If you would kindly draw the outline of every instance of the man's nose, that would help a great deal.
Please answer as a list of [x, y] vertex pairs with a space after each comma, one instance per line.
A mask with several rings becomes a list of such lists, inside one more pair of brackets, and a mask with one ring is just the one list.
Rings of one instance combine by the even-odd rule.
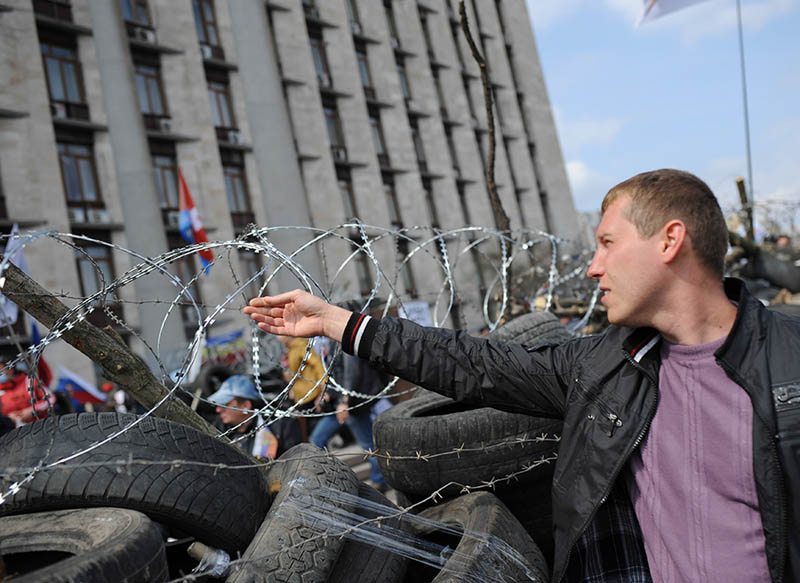
[[587, 270], [587, 276], [593, 279], [598, 280], [602, 276], [603, 272], [599, 255], [599, 251], [596, 251], [590, 264]]

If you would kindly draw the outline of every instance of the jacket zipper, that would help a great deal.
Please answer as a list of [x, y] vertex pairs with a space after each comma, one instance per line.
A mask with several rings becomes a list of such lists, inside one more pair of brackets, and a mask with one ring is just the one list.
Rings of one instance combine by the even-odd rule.
[[[605, 403], [598, 399], [592, 397], [590, 393], [576, 377], [576, 384], [587, 397], [593, 403], [601, 410], [604, 418], [608, 420], [609, 424], [609, 429], [605, 431], [605, 432], [608, 437], [612, 437], [617, 428], [621, 427], [623, 424], [622, 420]], [[589, 417], [593, 419], [593, 415]]]
[[[599, 508], [606, 502], [607, 498], [617, 479], [622, 468], [634, 451], [640, 444], [647, 432], [651, 423], [658, 405], [659, 397], [658, 389], [656, 381], [637, 363], [629, 356], [627, 352], [623, 351], [627, 361], [639, 371], [648, 379], [655, 390], [656, 394], [656, 399], [648, 412], [646, 422], [633, 444], [625, 454], [622, 462], [615, 471], [602, 497], [580, 529], [578, 534], [570, 541], [568, 553], [564, 565], [564, 569], [558, 579], [558, 583], [562, 582], [570, 559], [572, 551], [577, 541], [591, 522]], [[615, 422], [608, 434], [613, 434]], [[616, 418], [612, 421], [617, 421], [615, 414], [611, 413]]]
[[[787, 560], [786, 551], [788, 547], [788, 540], [786, 524], [786, 511], [787, 506], [785, 498], [784, 488], [777, 487], [780, 504], [779, 515], [779, 537], [784, 556], [782, 561], [779, 562], [776, 583], [781, 583], [784, 578], [784, 567]], [[722, 367], [731, 379], [744, 388], [746, 384], [737, 372], [726, 364], [725, 360], [717, 359], [718, 364]], [[781, 465], [778, 453], [776, 441], [780, 436], [779, 434], [774, 436], [770, 441], [770, 449], [773, 462], [776, 468], [780, 469]], [[768, 425], [756, 411], [756, 416], [770, 434]]]

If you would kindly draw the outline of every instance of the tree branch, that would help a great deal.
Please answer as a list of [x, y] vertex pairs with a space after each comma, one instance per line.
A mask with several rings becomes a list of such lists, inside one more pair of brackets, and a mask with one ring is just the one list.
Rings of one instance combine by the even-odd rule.
[[[147, 365], [126, 346], [117, 332], [110, 334], [83, 320], [76, 323], [74, 327], [64, 330], [61, 338], [88, 357], [102, 368], [104, 375], [132, 396], [143, 406], [149, 410], [168, 394], [168, 390], [152, 373]], [[4, 282], [0, 279], [3, 294], [46, 327], [51, 328], [70, 311], [65, 305], [14, 265], [9, 262], [4, 274]], [[213, 436], [219, 435], [219, 431], [174, 395], [153, 412], [159, 416], [186, 425]]]

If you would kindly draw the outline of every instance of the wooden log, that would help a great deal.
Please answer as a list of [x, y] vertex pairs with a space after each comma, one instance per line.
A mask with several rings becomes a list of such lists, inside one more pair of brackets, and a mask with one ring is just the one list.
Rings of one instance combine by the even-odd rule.
[[[108, 327], [104, 331], [84, 320], [79, 320], [73, 327], [64, 330], [61, 338], [99, 365], [107, 378], [129, 394], [148, 410], [152, 408], [170, 392], [153, 374], [143, 360], [129, 349], [119, 334]], [[10, 262], [0, 280], [2, 293], [46, 327], [51, 328], [69, 311], [67, 306]], [[173, 395], [154, 411], [157, 416], [189, 426], [213, 436], [219, 435], [219, 431], [177, 397]]]

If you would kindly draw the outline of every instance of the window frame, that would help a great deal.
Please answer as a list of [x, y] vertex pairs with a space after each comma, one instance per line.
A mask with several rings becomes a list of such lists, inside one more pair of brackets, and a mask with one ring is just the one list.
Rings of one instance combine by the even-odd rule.
[[[220, 79], [208, 79], [207, 84], [208, 94], [212, 112], [212, 120], [215, 128], [228, 129], [237, 129], [237, 124], [234, 112], [229, 83], [225, 82]], [[227, 124], [217, 125], [217, 121], [224, 122], [222, 113], [227, 113]], [[223, 103], [225, 111], [223, 112]]]
[[[137, 91], [137, 99], [141, 114], [148, 116], [165, 118], [170, 116], [162, 79], [160, 63], [156, 62], [134, 59], [134, 79]], [[161, 111], [153, 111], [152, 92], [153, 88], [156, 90], [160, 104]], [[142, 110], [142, 87], [144, 89], [148, 104], [149, 111]], [[139, 79], [143, 79], [143, 84], [140, 88]]]
[[[97, 172], [94, 153], [94, 149], [92, 144], [57, 137], [56, 145], [63, 190], [67, 206], [71, 208], [81, 208], [85, 214], [88, 208], [105, 208]], [[65, 157], [73, 160], [74, 175], [78, 182], [78, 189], [79, 199], [70, 199], [70, 189], [65, 168]], [[94, 199], [86, 197], [87, 190], [83, 187], [86, 175], [82, 167], [81, 160], [88, 164], [89, 176], [93, 182]], [[76, 148], [86, 149], [85, 152], [67, 151]]]
[[[66, 39], [60, 39], [45, 37], [39, 43], [43, 64], [45, 81], [48, 89], [48, 96], [51, 103], [60, 103], [78, 105], [86, 105], [86, 99], [83, 81], [81, 63], [79, 57], [77, 45]], [[60, 81], [63, 98], [58, 98], [54, 95], [51, 80], [49, 61], [53, 61], [57, 64], [59, 81]], [[70, 95], [69, 85], [66, 80], [68, 76], [65, 71], [65, 66], [71, 66], [74, 70], [74, 83], [77, 94], [77, 100], [73, 100]], [[53, 49], [61, 49], [72, 53], [71, 58], [57, 55], [53, 53]], [[50, 51], [45, 51], [46, 46]]]
[[[123, 20], [137, 26], [143, 26], [149, 28], [153, 28], [149, 4], [146, 0], [120, 0], [120, 7]], [[145, 19], [141, 20], [136, 19], [142, 15], [142, 8]], [[129, 19], [126, 12], [131, 15]], [[126, 11], [126, 7], [129, 9]]]
[[[159, 196], [159, 203], [162, 213], [175, 212], [179, 210], [178, 164], [176, 155], [166, 152], [151, 152], [151, 160], [157, 192]], [[174, 185], [174, 200], [175, 206], [170, 206], [171, 200], [169, 200], [171, 193], [168, 184]], [[168, 172], [172, 172], [172, 178], [168, 181]], [[169, 161], [169, 164], [162, 162]]]
[[355, 49], [358, 69], [362, 87], [365, 89], [374, 89], [369, 63], [367, 48], [365, 44], [358, 41], [355, 45]]
[[[213, 0], [192, 0], [192, 5], [198, 39], [201, 44], [205, 44], [209, 46], [221, 48], [219, 36], [219, 27], [216, 20], [216, 12]], [[209, 7], [211, 14], [210, 21], [207, 17], [204, 7]], [[213, 30], [214, 42], [210, 40], [209, 30]]]
[[331, 147], [346, 147], [343, 129], [336, 102], [336, 100], [331, 98], [323, 98], [322, 102], [326, 128]]

